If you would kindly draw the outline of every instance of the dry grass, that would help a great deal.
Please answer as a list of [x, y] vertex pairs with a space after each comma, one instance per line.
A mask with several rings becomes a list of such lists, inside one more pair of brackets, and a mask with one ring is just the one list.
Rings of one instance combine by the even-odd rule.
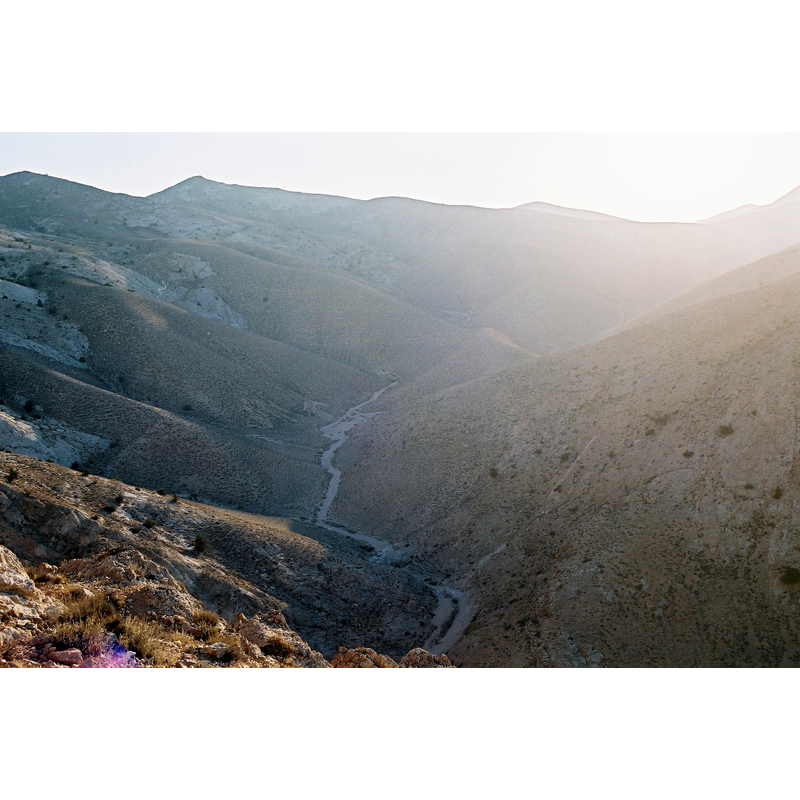
[[285, 660], [294, 655], [295, 649], [293, 645], [276, 634], [269, 638], [265, 644], [261, 646], [261, 650], [264, 655], [272, 656], [279, 660]]
[[191, 646], [197, 643], [193, 638], [179, 632], [166, 630], [157, 624], [138, 617], [121, 613], [109, 597], [100, 595], [86, 596], [81, 588], [73, 584], [68, 584], [63, 587], [67, 609], [60, 615], [54, 634], [54, 643], [61, 648], [78, 648], [86, 655], [101, 655], [107, 648], [110, 640], [113, 636], [124, 646], [135, 653], [141, 659], [157, 667], [176, 666], [180, 648], [175, 648], [174, 643]]

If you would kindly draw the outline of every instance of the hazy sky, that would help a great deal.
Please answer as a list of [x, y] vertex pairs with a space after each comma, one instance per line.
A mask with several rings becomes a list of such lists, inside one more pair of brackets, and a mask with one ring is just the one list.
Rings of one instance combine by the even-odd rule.
[[440, 134], [386, 133], [154, 134], [0, 133], [0, 174], [23, 170], [45, 173], [115, 191], [144, 196], [197, 174], [217, 181], [341, 195], [364, 199], [391, 194], [444, 203], [507, 207], [537, 200], [572, 207], [590, 209], [632, 219], [695, 221], [746, 203], [768, 204], [800, 184], [800, 134], [607, 134], [573, 133]]
[[[3, 12], [4, 29], [13, 32], [0, 47], [0, 71], [9, 76], [0, 113], [0, 174], [29, 169], [132, 194], [149, 194], [196, 174], [221, 181], [367, 198], [397, 194], [438, 202], [504, 207], [538, 200], [644, 220], [696, 220], [748, 203], [767, 204], [800, 184], [800, 137], [795, 134], [559, 134], [552, 131], [791, 131], [800, 129], [800, 107], [796, 102], [796, 31], [778, 0], [762, 0], [757, 8], [708, 0], [672, 0], [668, 5], [625, 0], [552, 2], [504, 0], [472, 5], [449, 0], [405, 0], [403, 4], [359, 0], [208, 4], [178, 0], [141, 0], [134, 6], [91, 0], [9, 3]], [[311, 134], [28, 134], [24, 131], [318, 131]], [[410, 131], [486, 131], [551, 131], [537, 134], [414, 134]]]

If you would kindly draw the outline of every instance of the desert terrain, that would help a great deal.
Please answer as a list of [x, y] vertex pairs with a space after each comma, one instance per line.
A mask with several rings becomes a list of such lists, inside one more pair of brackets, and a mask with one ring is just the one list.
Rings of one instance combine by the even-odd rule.
[[[90, 596], [111, 604], [92, 622], [124, 633], [144, 619], [157, 646], [125, 657], [147, 665], [393, 665], [414, 652], [414, 666], [783, 666], [800, 662], [797, 617], [800, 585], [796, 411], [800, 285], [800, 195], [793, 192], [768, 206], [748, 206], [695, 224], [641, 223], [536, 202], [508, 210], [445, 206], [397, 197], [367, 201], [221, 184], [195, 177], [145, 199], [115, 194], [30, 172], [0, 177], [0, 417], [0, 544], [17, 560], [7, 596], [35, 610], [6, 615], [8, 664], [46, 663], [66, 640], [63, 627], [80, 621], [70, 609]], [[127, 601], [140, 577], [172, 595], [170, 608]], [[95, 644], [74, 640], [83, 660], [100, 657]], [[151, 578], [133, 575], [125, 564], [143, 559]], [[283, 637], [295, 650], [264, 647], [265, 637]], [[254, 642], [239, 632], [261, 626]], [[83, 521], [62, 533], [68, 515]]]

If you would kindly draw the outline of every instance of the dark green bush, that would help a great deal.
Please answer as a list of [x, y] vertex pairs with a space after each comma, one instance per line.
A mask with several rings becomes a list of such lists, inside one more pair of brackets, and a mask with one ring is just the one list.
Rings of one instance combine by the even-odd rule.
[[800, 584], [800, 569], [793, 567], [788, 567], [783, 570], [781, 577], [781, 582], [787, 585], [795, 585]]

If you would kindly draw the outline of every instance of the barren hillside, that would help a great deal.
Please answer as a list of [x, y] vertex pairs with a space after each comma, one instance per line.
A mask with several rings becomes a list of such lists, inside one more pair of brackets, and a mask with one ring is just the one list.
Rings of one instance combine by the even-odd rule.
[[[395, 659], [422, 642], [466, 665], [786, 665], [800, 662], [796, 620], [800, 571], [794, 504], [800, 497], [795, 465], [800, 283], [800, 206], [793, 192], [770, 206], [741, 208], [698, 224], [647, 224], [538, 203], [502, 210], [445, 206], [396, 197], [366, 201], [220, 184], [195, 177], [145, 199], [113, 194], [30, 172], [0, 177], [0, 443], [11, 510], [0, 541], [35, 571], [37, 559], [52, 562], [39, 577], [50, 600], [64, 603], [61, 581], [85, 581], [109, 547], [131, 548], [189, 587], [186, 614], [199, 603], [226, 617], [218, 631], [236, 637], [235, 614], [285, 612], [303, 659], [332, 659], [336, 647], [370, 646]], [[106, 531], [74, 554], [52, 520], [78, 511]], [[201, 567], [188, 542], [198, 531], [209, 537], [209, 560]], [[127, 625], [121, 611], [103, 605], [105, 625]], [[341, 659], [361, 663], [374, 657], [362, 652]], [[34, 658], [50, 659], [44, 639]]]
[[360, 429], [339, 456], [347, 477], [331, 513], [348, 525], [379, 529], [392, 540], [411, 544], [474, 595], [479, 611], [453, 652], [466, 664], [536, 665], [792, 665], [800, 663], [797, 621], [800, 551], [795, 510], [799, 501], [796, 399], [800, 364], [800, 275], [790, 275], [761, 288], [745, 290], [690, 307], [576, 351], [527, 362], [374, 419]]

